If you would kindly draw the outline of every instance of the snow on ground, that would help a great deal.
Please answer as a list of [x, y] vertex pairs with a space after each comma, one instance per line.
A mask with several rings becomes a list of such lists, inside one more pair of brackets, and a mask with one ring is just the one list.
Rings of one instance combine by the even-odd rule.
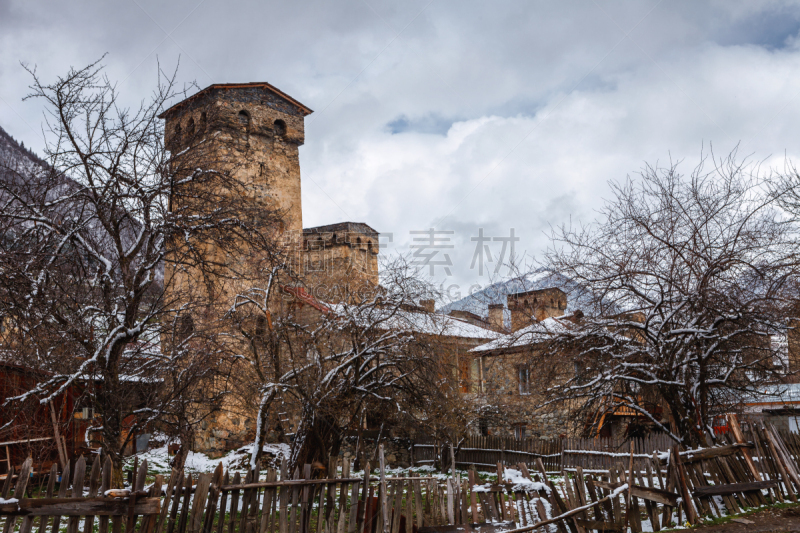
[[[185, 472], [194, 474], [214, 471], [221, 462], [224, 469], [233, 472], [245, 473], [253, 448], [253, 443], [229, 452], [224, 456], [217, 458], [211, 458], [205, 454], [198, 452], [189, 452], [184, 468]], [[132, 469], [136, 457], [140, 464], [145, 459], [148, 463], [148, 473], [152, 475], [159, 474], [169, 474], [171, 470], [170, 461], [173, 457], [169, 457], [167, 444], [126, 458], [125, 463], [125, 469]], [[288, 444], [265, 444], [264, 452], [276, 457], [278, 462], [283, 456], [288, 458], [290, 449]]]

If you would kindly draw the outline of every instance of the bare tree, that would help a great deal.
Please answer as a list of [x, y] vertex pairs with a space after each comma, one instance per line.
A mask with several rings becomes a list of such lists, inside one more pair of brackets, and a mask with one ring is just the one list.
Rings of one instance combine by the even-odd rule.
[[188, 363], [180, 343], [161, 348], [174, 330], [175, 317], [189, 317], [182, 327], [191, 334], [191, 317], [205, 316], [213, 303], [175, 290], [165, 291], [176, 276], [190, 269], [212, 284], [237, 275], [236, 266], [224, 262], [225, 252], [244, 246], [256, 250], [264, 248], [269, 238], [250, 222], [264, 213], [248, 203], [241, 184], [231, 177], [231, 169], [210, 159], [200, 132], [187, 140], [176, 155], [165, 148], [163, 124], [158, 116], [177, 93], [173, 77], [161, 77], [151, 97], [133, 111], [120, 107], [114, 84], [103, 75], [99, 61], [81, 69], [73, 69], [52, 83], [44, 83], [34, 69], [31, 97], [46, 103], [47, 167], [8, 168], [0, 182], [0, 270], [7, 281], [0, 286], [6, 315], [18, 341], [11, 347], [26, 364], [47, 370], [50, 376], [17, 400], [35, 394], [45, 403], [76, 383], [90, 383], [91, 404], [103, 419], [96, 435], [120, 472], [123, 451], [134, 435], [176, 404], [161, 392], [163, 383], [181, 391], [197, 378], [207, 379], [213, 365]]
[[[429, 346], [417, 333], [422, 329], [436, 329], [436, 317], [410, 311], [431, 292], [429, 286], [417, 280], [401, 259], [382, 269], [382, 286], [362, 295], [363, 299], [350, 303], [330, 304], [312, 299], [301, 286], [286, 286], [274, 264], [264, 286], [246, 290], [238, 295], [231, 311], [250, 342], [246, 358], [259, 379], [256, 392], [258, 415], [252, 466], [257, 465], [271, 418], [277, 409], [297, 413], [299, 424], [295, 431], [290, 460], [292, 467], [315, 462], [327, 465], [330, 457], [338, 454], [345, 428], [357, 426], [365, 412], [381, 410], [387, 415], [408, 409], [424, 394], [416, 379], [419, 373], [432, 372], [434, 358]], [[275, 308], [282, 293], [285, 299], [282, 311]]]
[[588, 424], [597, 423], [598, 413], [611, 412], [622, 406], [633, 410], [653, 427], [688, 445], [703, 443], [715, 416], [735, 407], [746, 394], [754, 394], [758, 385], [783, 378], [787, 369], [774, 340], [786, 334], [788, 311], [793, 303], [797, 266], [794, 228], [774, 206], [775, 195], [767, 194], [759, 167], [738, 163], [734, 153], [722, 161], [704, 158], [688, 177], [680, 174], [676, 163], [665, 167], [647, 166], [638, 178], [610, 183], [613, 197], [604, 205], [596, 222], [589, 226], [557, 228], [545, 265], [578, 283], [591, 298], [591, 312], [571, 326], [550, 333], [548, 347], [532, 361], [550, 402], [567, 401], [581, 409]]

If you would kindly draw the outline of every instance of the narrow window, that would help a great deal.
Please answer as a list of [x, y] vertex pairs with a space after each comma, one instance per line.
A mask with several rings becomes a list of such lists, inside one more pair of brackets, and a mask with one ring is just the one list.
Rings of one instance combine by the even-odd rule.
[[201, 132], [205, 132], [207, 128], [207, 115], [206, 111], [201, 113], [200, 122], [200, 130]]
[[182, 141], [182, 129], [180, 123], [175, 126], [173, 137], [173, 144], [176, 145], [180, 145]]
[[187, 127], [187, 133], [190, 138], [195, 135], [195, 122], [193, 118], [190, 118]]
[[185, 340], [193, 334], [195, 330], [192, 316], [189, 314], [180, 317], [177, 330], [178, 337], [181, 341]]
[[238, 118], [240, 123], [245, 129], [249, 130], [250, 122], [250, 117], [246, 110], [241, 110], [238, 115]]
[[526, 437], [526, 430], [527, 428], [525, 424], [518, 424], [514, 426], [515, 432], [515, 439], [518, 440], [524, 440]]
[[266, 335], [266, 330], [267, 322], [265, 316], [260, 316], [257, 318], [255, 332], [256, 337], [260, 338], [264, 338]]
[[525, 395], [530, 394], [530, 381], [529, 368], [523, 364], [518, 367], [518, 378], [519, 392], [521, 395]]
[[286, 123], [282, 120], [279, 119], [274, 122], [274, 132], [276, 137], [283, 137], [286, 133], [287, 130]]

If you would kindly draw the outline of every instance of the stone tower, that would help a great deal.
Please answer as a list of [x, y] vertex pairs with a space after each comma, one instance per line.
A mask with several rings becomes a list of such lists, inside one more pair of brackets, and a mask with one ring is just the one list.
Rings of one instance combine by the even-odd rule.
[[241, 84], [214, 84], [173, 106], [159, 116], [165, 120], [166, 145], [174, 153], [178, 153], [190, 139], [201, 137], [207, 143], [211, 160], [227, 162], [233, 175], [252, 192], [253, 199], [268, 208], [279, 208], [284, 216], [284, 230], [295, 232], [299, 238], [302, 231], [301, 182], [298, 147], [304, 143], [304, 118], [313, 111], [268, 83], [256, 82]]

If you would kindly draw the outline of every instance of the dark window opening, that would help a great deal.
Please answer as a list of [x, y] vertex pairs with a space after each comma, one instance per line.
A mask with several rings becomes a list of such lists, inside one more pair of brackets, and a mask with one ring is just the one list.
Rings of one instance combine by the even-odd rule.
[[243, 110], [239, 112], [238, 117], [240, 124], [246, 128], [249, 128], [250, 122], [250, 117], [247, 111]]
[[182, 141], [182, 129], [180, 124], [179, 124], [175, 126], [173, 138], [173, 143], [176, 144], [180, 144]]
[[514, 431], [515, 439], [518, 440], [524, 440], [526, 437], [526, 429], [527, 429], [526, 425], [522, 424], [519, 424], [514, 427]]
[[522, 365], [518, 367], [518, 377], [519, 393], [526, 395], [530, 393], [530, 377], [529, 368], [526, 366]]
[[265, 337], [266, 333], [266, 326], [267, 324], [265, 316], [259, 316], [256, 321], [255, 335], [260, 338]]
[[195, 122], [193, 118], [190, 118], [187, 127], [187, 133], [190, 137], [194, 135], [195, 133]]
[[480, 435], [483, 436], [488, 436], [489, 434], [489, 429], [488, 422], [486, 419], [482, 418], [480, 419], [479, 420], [479, 427]]
[[189, 337], [193, 334], [195, 330], [192, 316], [187, 314], [180, 317], [178, 325], [178, 338], [182, 341]]
[[287, 131], [286, 123], [282, 120], [279, 119], [274, 122], [274, 131], [275, 135], [281, 137], [285, 135]]
[[358, 243], [356, 244], [361, 244], [361, 239], [359, 236], [356, 241]]
[[206, 111], [201, 113], [200, 122], [200, 130], [201, 132], [205, 132], [207, 128], [207, 115]]

